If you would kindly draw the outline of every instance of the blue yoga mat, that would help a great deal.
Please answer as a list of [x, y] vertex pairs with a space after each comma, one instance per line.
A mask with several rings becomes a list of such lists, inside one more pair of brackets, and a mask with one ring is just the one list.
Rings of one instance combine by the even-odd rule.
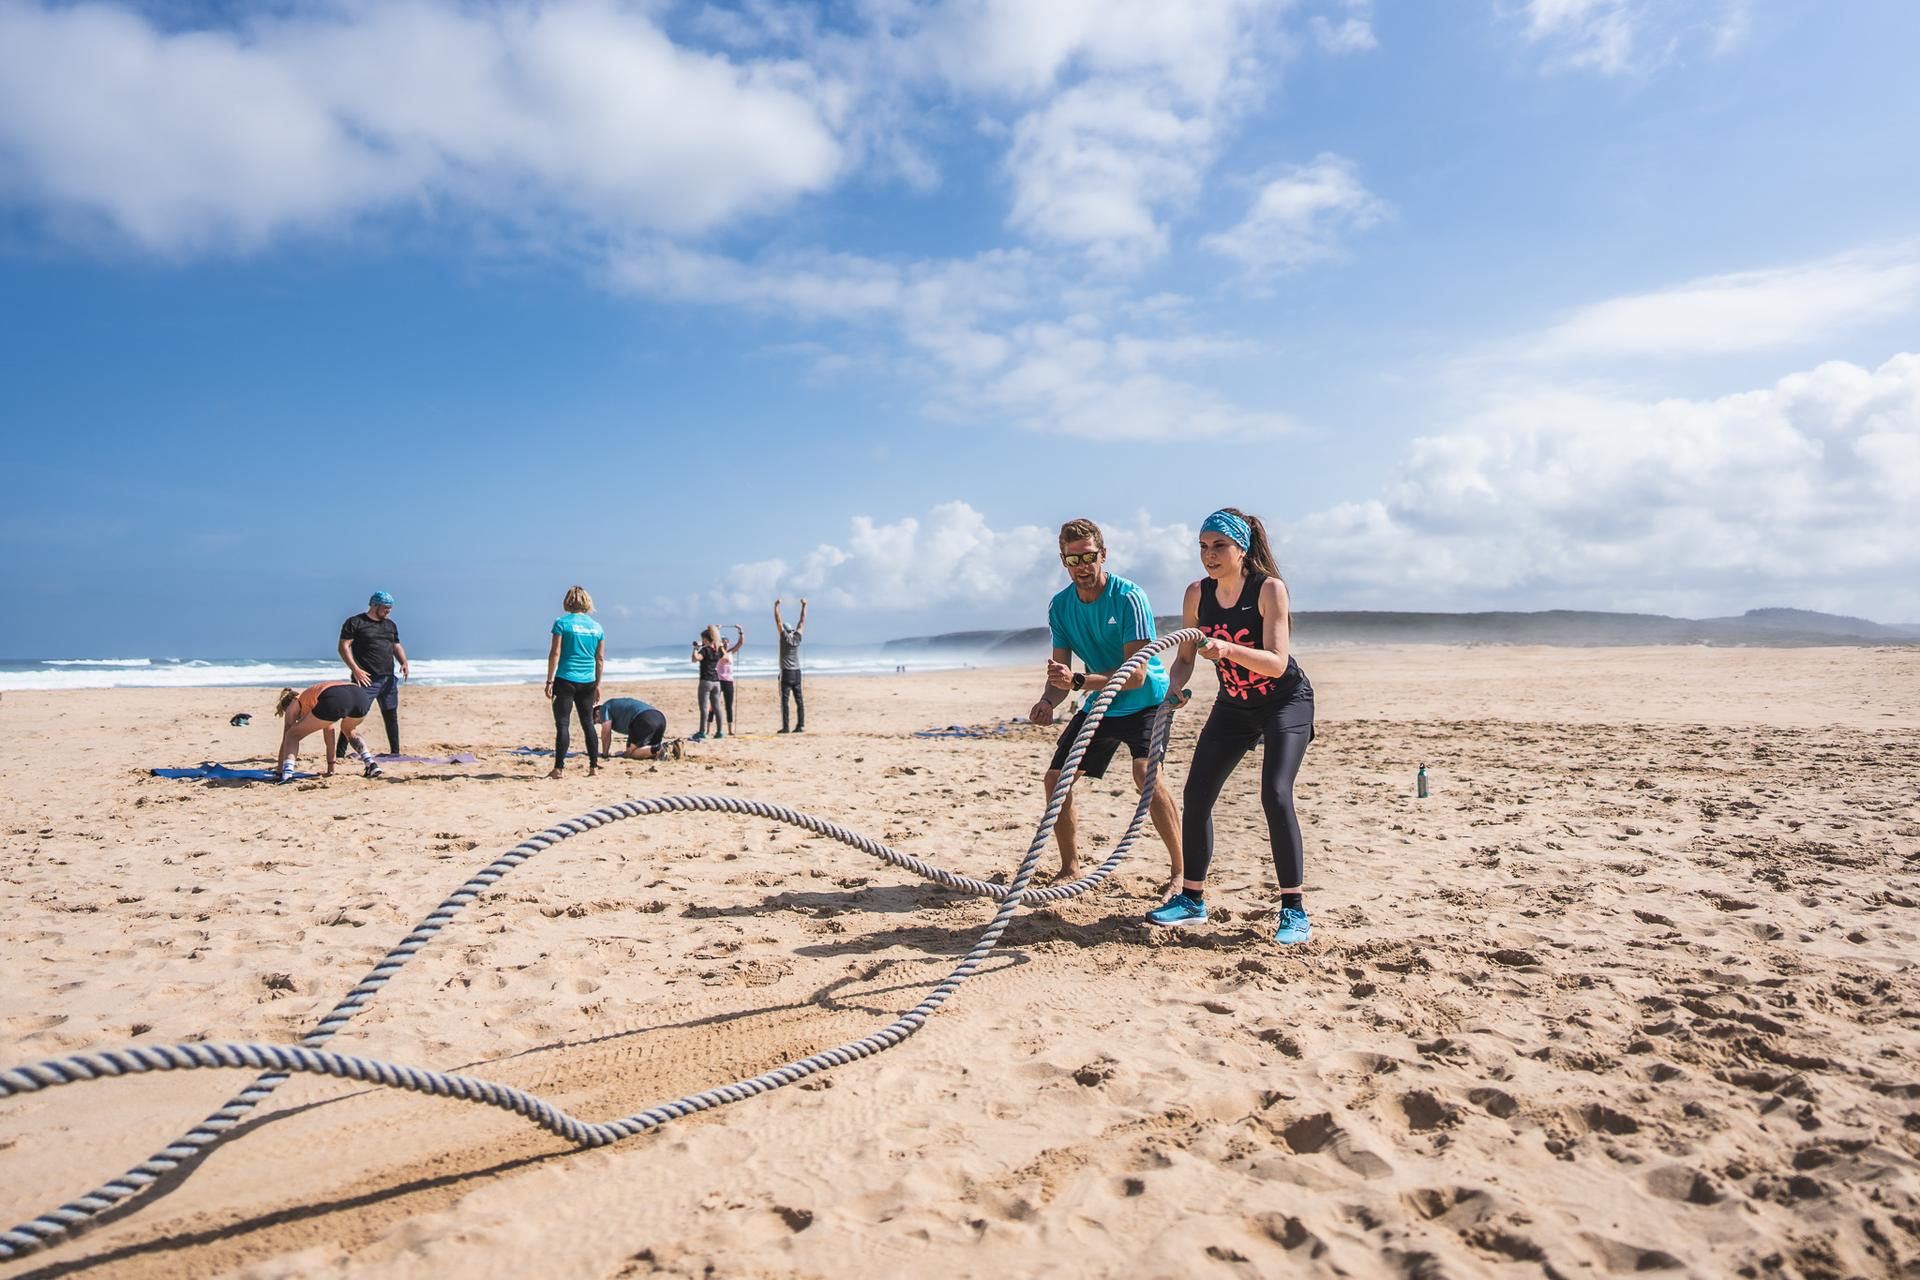
[[427, 757], [410, 755], [379, 754], [373, 758], [380, 763], [413, 763], [439, 765], [468, 764], [478, 764], [478, 758], [471, 753], [461, 752], [446, 756]]
[[[276, 782], [280, 780], [276, 771], [267, 769], [232, 768], [214, 762], [206, 762], [194, 768], [157, 769], [149, 770], [153, 776], [175, 779], [202, 779]], [[296, 771], [289, 780], [309, 779], [317, 775]]]
[[915, 732], [913, 736], [928, 738], [983, 738], [1005, 733], [1012, 726], [1023, 722], [1013, 720], [1009, 720], [999, 724], [984, 726], [951, 725], [939, 728]]

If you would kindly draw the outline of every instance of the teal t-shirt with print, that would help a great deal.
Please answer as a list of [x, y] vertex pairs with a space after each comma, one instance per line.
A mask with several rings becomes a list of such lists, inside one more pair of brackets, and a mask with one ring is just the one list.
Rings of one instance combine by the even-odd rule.
[[[1049, 620], [1053, 647], [1068, 649], [1080, 658], [1091, 672], [1111, 672], [1124, 663], [1127, 643], [1156, 639], [1154, 616], [1145, 591], [1130, 581], [1110, 573], [1103, 593], [1092, 603], [1083, 602], [1072, 584], [1056, 595], [1050, 603]], [[1144, 683], [1119, 693], [1107, 710], [1110, 717], [1124, 716], [1159, 704], [1166, 696], [1169, 680], [1157, 654], [1148, 659]]]
[[595, 677], [595, 654], [605, 630], [590, 615], [579, 613], [566, 613], [554, 621], [551, 634], [561, 637], [561, 650], [555, 674], [558, 678], [581, 684], [593, 684]]

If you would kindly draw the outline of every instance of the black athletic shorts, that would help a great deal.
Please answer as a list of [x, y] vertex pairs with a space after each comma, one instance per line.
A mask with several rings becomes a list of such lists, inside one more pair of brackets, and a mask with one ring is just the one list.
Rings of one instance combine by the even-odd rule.
[[[1120, 744], [1126, 743], [1133, 759], [1143, 759], [1149, 754], [1152, 728], [1157, 707], [1146, 707], [1137, 712], [1117, 717], [1108, 715], [1097, 725], [1079, 764], [1079, 772], [1086, 777], [1101, 778]], [[1085, 709], [1072, 717], [1058, 740], [1049, 768], [1056, 771], [1062, 768], [1075, 738], [1086, 720]]]
[[373, 689], [357, 685], [342, 684], [322, 691], [317, 697], [311, 714], [323, 721], [334, 722], [347, 718], [364, 718], [372, 707]]
[[659, 747], [664, 739], [666, 720], [664, 714], [656, 709], [650, 709], [636, 715], [630, 723], [627, 735], [627, 741], [630, 748]]

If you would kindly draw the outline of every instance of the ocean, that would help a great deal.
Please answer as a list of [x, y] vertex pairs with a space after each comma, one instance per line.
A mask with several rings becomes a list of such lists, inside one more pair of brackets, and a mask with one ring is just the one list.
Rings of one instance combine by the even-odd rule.
[[[290, 659], [200, 659], [169, 657], [0, 659], [0, 691], [113, 688], [224, 687], [303, 687], [323, 681], [346, 678], [343, 665], [332, 656]], [[429, 658], [411, 662], [411, 683], [421, 685], [478, 685], [539, 683], [545, 678], [545, 655], [509, 657]], [[949, 670], [980, 663], [976, 655], [921, 652], [902, 654], [879, 649], [809, 647], [804, 664], [806, 673], [821, 675], [890, 673], [903, 664], [911, 671]], [[605, 673], [608, 680], [695, 679], [698, 669], [681, 646], [610, 659]], [[736, 679], [770, 678], [777, 674], [777, 655], [762, 645], [760, 653], [735, 662]]]

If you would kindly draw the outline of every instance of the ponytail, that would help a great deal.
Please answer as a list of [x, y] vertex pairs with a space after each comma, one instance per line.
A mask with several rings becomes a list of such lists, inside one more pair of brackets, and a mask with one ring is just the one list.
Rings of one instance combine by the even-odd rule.
[[1236, 508], [1227, 507], [1222, 510], [1245, 521], [1250, 529], [1250, 539], [1245, 555], [1247, 566], [1262, 574], [1277, 579], [1281, 578], [1263, 525], [1259, 518], [1248, 514]]
[[[1244, 512], [1236, 508], [1227, 507], [1222, 510], [1245, 521], [1250, 531], [1249, 543], [1245, 553], [1245, 563], [1251, 569], [1279, 581], [1284, 585], [1285, 581], [1278, 569], [1267, 534], [1259, 517]], [[1289, 607], [1287, 620], [1291, 627], [1291, 611]]]
[[274, 711], [275, 715], [283, 715], [287, 709], [298, 697], [297, 693], [291, 688], [283, 688], [280, 692], [276, 701]]

